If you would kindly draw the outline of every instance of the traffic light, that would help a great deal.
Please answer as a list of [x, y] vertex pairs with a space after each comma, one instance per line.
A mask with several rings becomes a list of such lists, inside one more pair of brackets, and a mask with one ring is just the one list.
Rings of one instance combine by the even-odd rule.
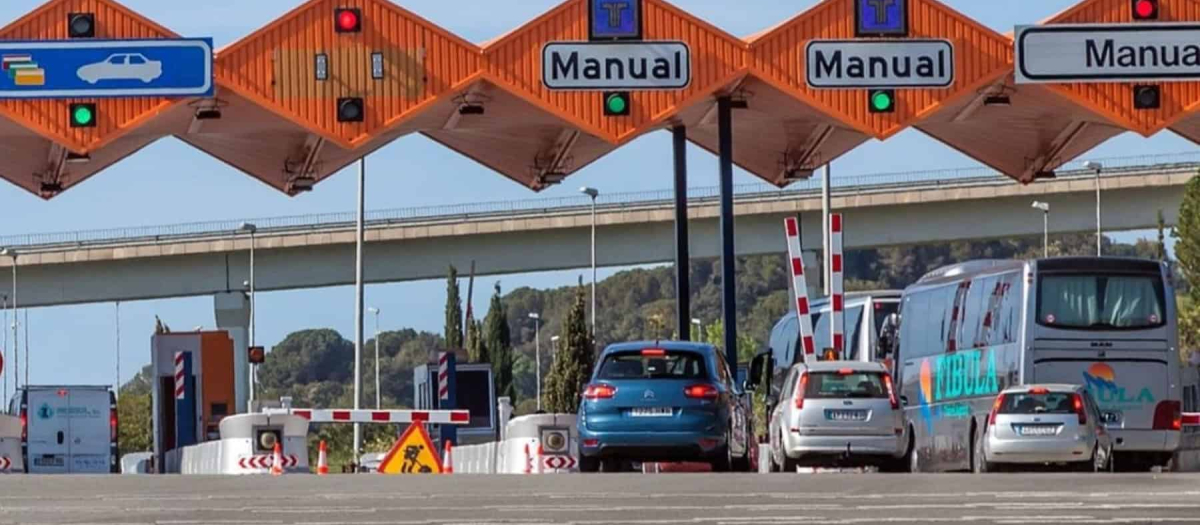
[[868, 107], [870, 113], [894, 113], [895, 109], [895, 91], [891, 89], [878, 89], [868, 91]]
[[1141, 110], [1148, 110], [1159, 109], [1161, 106], [1161, 91], [1159, 86], [1155, 85], [1133, 85], [1134, 109]]
[[362, 29], [361, 9], [357, 8], [336, 8], [334, 15], [335, 33], [359, 33]]
[[1132, 14], [1133, 21], [1159, 20], [1159, 0], [1131, 0]]
[[95, 37], [95, 20], [94, 13], [86, 12], [68, 13], [67, 20], [67, 28], [68, 38], [91, 38]]
[[75, 128], [96, 127], [96, 103], [71, 103], [69, 106], [69, 115], [70, 127]]
[[351, 97], [347, 98], [341, 98], [337, 99], [337, 122], [363, 122], [364, 118], [364, 102], [362, 98], [356, 97]]
[[604, 116], [626, 116], [630, 115], [631, 106], [630, 93], [626, 91], [620, 91], [616, 92], [603, 92]]

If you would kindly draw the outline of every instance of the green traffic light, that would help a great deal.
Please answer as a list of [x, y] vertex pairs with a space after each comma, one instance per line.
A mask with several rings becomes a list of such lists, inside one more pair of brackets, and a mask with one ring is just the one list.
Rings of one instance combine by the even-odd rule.
[[872, 96], [872, 105], [876, 111], [885, 111], [892, 107], [893, 103], [892, 97], [887, 92], [878, 92]]
[[77, 128], [86, 127], [96, 127], [96, 107], [94, 103], [71, 103], [68, 109], [69, 111], [68, 116], [71, 127]]
[[627, 108], [627, 102], [623, 96], [615, 94], [608, 97], [607, 104], [609, 112], [613, 114], [621, 114], [625, 112]]
[[85, 125], [90, 123], [94, 117], [91, 109], [85, 106], [79, 106], [74, 113], [74, 119], [77, 124], [81, 125]]

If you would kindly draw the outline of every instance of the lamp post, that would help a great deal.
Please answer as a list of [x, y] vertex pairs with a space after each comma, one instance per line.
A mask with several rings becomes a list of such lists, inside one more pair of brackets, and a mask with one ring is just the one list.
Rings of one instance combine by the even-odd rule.
[[[256, 346], [255, 292], [255, 235], [257, 228], [254, 223], [243, 222], [237, 230], [248, 233], [250, 237], [249, 272], [249, 279], [248, 283], [249, 295], [249, 317], [250, 324], [248, 332], [249, 345], [250, 349]], [[255, 388], [257, 364], [251, 366], [251, 370], [249, 384], [249, 400], [252, 404], [255, 399]]]
[[375, 307], [371, 307], [367, 310], [375, 316], [375, 327], [374, 334], [375, 346], [374, 350], [375, 374], [376, 410], [381, 410], [380, 373], [379, 348], [380, 344], [379, 317], [381, 310]]
[[1102, 240], [1101, 217], [1101, 174], [1104, 166], [1098, 162], [1090, 161], [1085, 163], [1085, 168], [1092, 170], [1095, 174], [1095, 190], [1096, 198], [1095, 202], [1096, 220], [1096, 237], [1097, 257], [1102, 257]]
[[[365, 171], [365, 156], [359, 159], [358, 164], [355, 269], [355, 343], [353, 374], [353, 409], [361, 409], [362, 373], [361, 369], [364, 315], [364, 269], [363, 260], [365, 205]], [[357, 467], [362, 451], [362, 424], [355, 422], [353, 426], [353, 462]]]
[[691, 324], [695, 326], [697, 331], [697, 340], [702, 342], [705, 341], [705, 334], [703, 333], [703, 329], [702, 320], [698, 318], [691, 318]]
[[536, 385], [537, 407], [539, 411], [542, 409], [542, 388], [540, 350], [540, 313], [532, 312], [527, 316], [535, 321], [535, 350], [536, 372]]
[[1043, 212], [1043, 223], [1044, 227], [1043, 230], [1044, 258], [1049, 258], [1048, 249], [1048, 216], [1050, 209], [1050, 204], [1048, 203], [1037, 201], [1032, 202], [1032, 208], [1040, 210]]
[[596, 291], [596, 218], [596, 200], [599, 194], [597, 189], [589, 187], [581, 187], [580, 192], [591, 197], [592, 204], [591, 213], [591, 267], [592, 273], [591, 296], [591, 329], [593, 339], [596, 335], [596, 306], [597, 302]]

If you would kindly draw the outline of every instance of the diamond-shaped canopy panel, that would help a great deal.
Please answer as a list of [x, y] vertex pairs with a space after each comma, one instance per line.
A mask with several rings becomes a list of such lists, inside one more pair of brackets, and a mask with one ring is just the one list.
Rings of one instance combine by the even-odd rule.
[[[411, 121], [426, 108], [451, 95], [480, 71], [481, 52], [477, 46], [459, 38], [387, 0], [311, 0], [258, 31], [219, 52], [215, 70], [219, 85], [322, 137], [346, 149], [354, 149], [405, 126], [411, 131]], [[337, 8], [358, 8], [361, 13], [361, 33], [336, 33], [334, 16]], [[338, 122], [337, 105], [339, 98], [363, 98], [364, 117], [362, 122]], [[327, 80], [318, 79], [318, 55], [325, 56]]]
[[[1168, 127], [1200, 102], [1200, 82], [1162, 82], [1161, 87], [1161, 107], [1155, 110], [1134, 109], [1132, 83], [1081, 83], [1047, 84], [1052, 89], [1102, 115], [1107, 119], [1145, 136], [1150, 136]], [[1087, 0], [1048, 20], [1044, 24], [1081, 24], [1092, 23], [1127, 24], [1134, 23], [1132, 16], [1132, 4], [1130, 0]], [[1164, 22], [1200, 21], [1200, 0], [1160, 0], [1159, 21]]]
[[954, 46], [955, 74], [953, 85], [944, 89], [897, 89], [895, 113], [870, 113], [867, 102], [867, 91], [859, 89], [815, 89], [807, 86], [807, 62], [806, 47], [811, 40], [855, 39], [855, 0], [826, 0], [786, 22], [751, 39], [749, 64], [752, 74], [766, 79], [805, 103], [819, 109], [876, 138], [885, 139], [901, 131], [915, 121], [938, 110], [940, 106], [977, 90], [1011, 71], [1012, 44], [1010, 40], [934, 0], [909, 0], [909, 39], [947, 39]]
[[542, 82], [543, 63], [542, 46], [550, 42], [576, 42], [588, 40], [588, 0], [568, 0], [535, 20], [484, 46], [485, 66], [491, 81], [525, 98], [539, 107], [560, 114], [562, 118], [588, 133], [613, 143], [625, 143], [648, 131], [660, 127], [678, 112], [694, 104], [709, 102], [714, 90], [743, 74], [746, 43], [661, 0], [643, 0], [643, 39], [649, 41], [682, 41], [690, 47], [692, 80], [683, 90], [632, 91], [630, 115], [626, 117], [605, 116], [602, 91], [565, 91], [548, 89]]
[[[87, 153], [101, 148], [137, 127], [147, 124], [154, 116], [182, 103], [181, 99], [151, 98], [116, 99], [72, 99], [0, 100], [0, 117], [13, 121], [77, 153]], [[0, 40], [66, 40], [68, 14], [74, 12], [91, 12], [95, 14], [95, 30], [98, 39], [172, 38], [178, 35], [110, 0], [52, 0], [25, 16], [0, 29]], [[70, 102], [93, 100], [97, 106], [97, 125], [92, 127], [71, 128], [68, 114]], [[169, 130], [158, 136], [170, 134]]]

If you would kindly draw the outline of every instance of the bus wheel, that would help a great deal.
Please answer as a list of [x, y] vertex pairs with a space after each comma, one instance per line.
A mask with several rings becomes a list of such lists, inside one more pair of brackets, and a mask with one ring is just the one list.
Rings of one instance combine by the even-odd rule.
[[908, 462], [908, 472], [913, 473], [920, 473], [921, 469], [919, 453], [915, 445], [915, 435], [910, 427], [910, 438], [906, 458]]

